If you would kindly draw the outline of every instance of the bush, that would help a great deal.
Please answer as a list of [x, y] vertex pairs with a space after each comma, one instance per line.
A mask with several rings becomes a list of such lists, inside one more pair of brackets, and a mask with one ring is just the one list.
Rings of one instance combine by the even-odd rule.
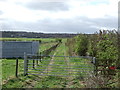
[[85, 56], [87, 52], [88, 48], [88, 36], [84, 34], [81, 34], [73, 38], [68, 39], [67, 41], [67, 45], [69, 48], [69, 54], [71, 55], [75, 54], [73, 55]]
[[56, 40], [54, 41], [61, 43], [62, 43], [62, 39], [60, 38], [56, 38]]
[[[115, 31], [107, 31], [105, 30], [101, 31], [100, 29], [99, 33], [97, 33], [89, 35], [81, 34], [73, 38], [67, 40], [67, 44], [66, 44], [69, 48], [69, 53], [73, 55], [74, 52], [76, 55], [83, 56], [87, 55], [87, 52], [90, 56], [95, 57], [96, 57], [96, 72], [101, 74], [105, 76], [106, 77], [114, 78], [114, 80], [117, 76], [117, 74], [119, 78], [120, 76], [120, 73], [115, 70], [110, 70], [109, 67], [112, 66], [120, 66], [120, 52], [119, 54], [120, 48], [120, 38], [116, 38], [119, 37], [120, 37], [120, 34], [118, 37], [118, 33]], [[116, 77], [112, 76], [112, 74], [114, 75], [115, 73]], [[120, 79], [119, 79], [119, 83], [118, 83], [120, 87]], [[101, 67], [102, 65], [102, 69]]]
[[76, 37], [76, 41], [74, 50], [76, 51], [74, 52], [80, 56], [86, 56], [86, 55], [88, 48], [88, 39], [86, 35], [80, 35]]

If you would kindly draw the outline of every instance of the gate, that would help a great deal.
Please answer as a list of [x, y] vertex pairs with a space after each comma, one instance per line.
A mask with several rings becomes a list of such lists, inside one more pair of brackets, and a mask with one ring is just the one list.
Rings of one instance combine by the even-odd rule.
[[85, 77], [89, 75], [91, 73], [89, 72], [94, 72], [95, 68], [93, 64], [92, 65], [91, 60], [95, 60], [94, 59], [93, 57], [85, 56], [60, 56], [50, 55], [46, 56], [38, 55], [27, 54], [27, 56], [25, 53], [24, 58], [24, 75], [32, 75], [49, 76], [53, 76], [70, 77]]

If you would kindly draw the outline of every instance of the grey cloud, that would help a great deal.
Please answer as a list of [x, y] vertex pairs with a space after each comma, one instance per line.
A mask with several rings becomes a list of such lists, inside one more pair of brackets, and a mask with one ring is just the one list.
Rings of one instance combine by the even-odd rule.
[[60, 32], [58, 33], [62, 32], [73, 33], [71, 32], [78, 33], [76, 32], [85, 33], [91, 33], [97, 30], [98, 29], [96, 29], [89, 27], [89, 24], [87, 28], [86, 26], [86, 23], [82, 22], [84, 23], [79, 23], [79, 21], [75, 20], [77, 22], [73, 22], [72, 18], [71, 20], [67, 20], [68, 19], [64, 20], [59, 20], [59, 23], [58, 20], [53, 20], [55, 21], [49, 20], [45, 20], [34, 23], [27, 23], [19, 22], [15, 22], [16, 25], [14, 25], [16, 27], [12, 27], [14, 26], [12, 25], [11, 24], [12, 28], [11, 26], [10, 29], [20, 29], [18, 30], [23, 29], [25, 29], [31, 31], [46, 32]]
[[116, 17], [117, 18], [108, 16], [107, 18], [103, 19], [104, 18], [100, 19], [101, 18], [97, 19], [92, 19], [92, 22], [96, 23], [96, 25], [98, 25], [102, 27], [104, 27], [117, 28], [118, 26], [118, 18]]
[[13, 26], [8, 23], [0, 23], [1, 24], [0, 29], [1, 30], [10, 30], [12, 27]]
[[54, 22], [56, 23], [51, 22], [46, 24], [47, 23], [41, 23], [41, 27], [42, 25], [41, 29], [47, 32], [64, 32], [73, 33], [71, 32], [78, 33], [76, 32], [85, 33], [91, 33], [96, 31], [98, 29], [90, 27], [90, 25], [85, 22], [79, 22], [79, 20], [77, 19], [73, 20], [73, 19], [68, 20], [68, 19], [64, 20], [60, 20], [59, 22], [55, 21]]
[[[78, 33], [93, 33], [99, 30], [99, 29], [95, 27], [105, 27], [116, 28], [117, 26], [117, 21], [116, 23], [117, 18], [111, 17], [109, 17], [105, 19], [92, 19], [84, 17], [77, 17], [73, 19], [47, 19], [46, 19], [39, 21], [35, 23], [29, 23], [31, 22], [27, 23], [23, 22], [12, 21], [14, 22], [12, 25], [12, 22], [9, 22], [10, 25], [9, 26], [7, 22], [7, 25], [10, 27], [14, 29], [25, 30], [31, 31], [34, 32], [34, 31], [41, 32], [61, 32], [59, 33], [63, 32], [72, 33], [72, 32], [76, 33], [80, 32]], [[2, 27], [6, 27], [5, 25]]]
[[62, 2], [45, 2], [33, 1], [35, 2], [30, 2], [25, 5], [23, 5], [31, 9], [38, 10], [45, 10], [56, 11], [63, 10], [64, 11], [69, 9], [67, 5], [68, 4], [66, 4]]
[[116, 17], [108, 16], [105, 18], [96, 18], [92, 19], [94, 18], [90, 19], [92, 18], [82, 17], [83, 18], [79, 17], [77, 18], [80, 19], [81, 19], [85, 22], [91, 23], [91, 25], [98, 26], [99, 27], [103, 27], [116, 28], [118, 27], [118, 18]]

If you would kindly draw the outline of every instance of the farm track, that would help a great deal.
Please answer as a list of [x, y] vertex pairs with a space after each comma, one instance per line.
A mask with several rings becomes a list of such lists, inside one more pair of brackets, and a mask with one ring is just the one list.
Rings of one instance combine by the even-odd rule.
[[[34, 80], [30, 80], [25, 82], [25, 86], [24, 84], [23, 87], [28, 88], [34, 88], [35, 84], [41, 80], [42, 78], [43, 80], [45, 76], [45, 74], [43, 78], [43, 75], [44, 73], [49, 71], [53, 70], [52, 69], [51, 65], [54, 63], [54, 57], [53, 57], [52, 57], [50, 63], [49, 63], [47, 68], [43, 71], [43, 73], [41, 73], [41, 76], [35, 75], [35, 79]], [[56, 54], [58, 51], [59, 50], [55, 50], [54, 53], [54, 55], [52, 56], [57, 55]], [[57, 47], [55, 48], [57, 49]], [[59, 47], [59, 46], [58, 45], [58, 47]]]
[[[44, 74], [44, 78], [43, 75], [44, 73], [52, 70], [52, 67], [51, 66], [54, 62], [54, 57], [52, 57], [50, 62], [49, 62], [48, 66], [41, 74], [41, 76], [35, 75], [36, 76], [34, 80], [31, 80], [27, 81], [23, 87], [30, 88], [34, 88], [35, 84], [38, 82], [42, 79], [44, 79], [45, 75]], [[58, 52], [57, 48], [60, 46], [58, 45], [55, 50], [53, 56], [56, 55], [57, 51]]]
[[[64, 70], [64, 67], [62, 65], [68, 66], [67, 65], [67, 64], [65, 60], [65, 57], [55, 57], [54, 60], [55, 58], [54, 63], [53, 65], [55, 64], [60, 66], [56, 67], [54, 65], [53, 68], [54, 69], [53, 72], [56, 71], [58, 71], [57, 68], [61, 69], [59, 70], [63, 69], [63, 71], [61, 71], [61, 74]], [[64, 56], [64, 49], [65, 51], [64, 43], [62, 43], [60, 47], [59, 47], [57, 52], [56, 55], [57, 56]]]
[[[71, 70], [68, 70], [69, 75], [67, 85], [66, 83], [66, 88], [68, 88], [72, 85], [72, 81]], [[70, 61], [69, 57], [65, 57], [65, 60], [68, 68], [70, 68], [70, 64], [69, 59]], [[65, 50], [64, 51], [64, 55], [67, 56], [67, 54]]]
[[[48, 63], [48, 67], [45, 69], [46, 70], [42, 72], [47, 72], [45, 76], [44, 74], [44, 78], [42, 74], [42, 82], [44, 83], [48, 83], [46, 81], [46, 78], [50, 78], [54, 71], [55, 73], [56, 69], [59, 73], [59, 70], [54, 67], [54, 65], [52, 68], [52, 65], [56, 64], [59, 65], [67, 65], [67, 60], [66, 62], [65, 57], [61, 57], [61, 58], [54, 57], [54, 55], [58, 56], [62, 55], [60, 56], [64, 56], [65, 54], [65, 48], [66, 47], [62, 48], [64, 45], [63, 44], [65, 43], [63, 43], [59, 45], [54, 54], [49, 64]], [[58, 75], [57, 72], [53, 75], [56, 75], [51, 77], [54, 78], [54, 79], [56, 83], [54, 84], [57, 84], [59, 82], [59, 85], [57, 87], [63, 88], [61, 87], [66, 87], [67, 82], [65, 81], [69, 81], [66, 79], [69, 77], [63, 77]], [[64, 69], [63, 71], [60, 70], [65, 68], [63, 67], [59, 67], [60, 71], [61, 74], [64, 73]], [[58, 60], [60, 60], [59, 59], [64, 61], [62, 63], [57, 61]], [[51, 83], [49, 79], [47, 79], [47, 81], [49, 81]], [[47, 76], [48, 73], [50, 76]], [[43, 84], [42, 84], [43, 86], [45, 85]], [[61, 81], [60, 83], [59, 80]], [[39, 86], [39, 81], [38, 84]], [[67, 73], [69, 73], [68, 71]], [[50, 88], [52, 88], [51, 86]]]
[[[81, 85], [83, 85], [82, 88], [84, 85], [83, 81], [81, 80], [80, 80], [76, 82], [75, 79], [76, 78], [71, 75], [73, 73], [74, 69], [71, 70], [71, 69], [68, 70], [69, 75], [67, 79], [66, 89], [67, 88], [69, 88], [76, 83], [77, 83]], [[70, 62], [70, 57], [65, 57], [65, 60], [68, 68], [73, 68], [72, 67], [73, 64], [74, 66], [74, 64]], [[65, 49], [64, 50], [64, 56], [69, 56], [67, 53]], [[66, 45], [65, 48], [67, 48]], [[80, 89], [81, 86], [79, 87]]]
[[[54, 62], [54, 58], [56, 57], [53, 57], [57, 54], [58, 50], [56, 50], [52, 58], [51, 59], [51, 60], [48, 66], [43, 72], [41, 75], [47, 72], [53, 71], [52, 70], [52, 66], [51, 66]], [[56, 49], [57, 49], [57, 48], [56, 47]]]
[[[74, 88], [78, 87], [76, 88], [84, 87], [84, 86], [81, 80], [78, 79], [77, 81], [76, 78], [71, 76], [73, 70], [74, 71], [74, 69], [72, 70], [70, 69], [66, 69], [66, 67], [68, 68], [75, 68], [71, 66], [75, 64], [70, 62], [72, 61], [69, 60], [72, 60], [68, 57], [58, 57], [60, 58], [56, 57], [53, 57], [48, 66], [44, 72], [47, 72], [45, 76], [47, 76], [47, 77], [43, 78], [42, 81], [43, 82], [39, 83], [38, 81], [38, 87], [41, 85], [39, 84], [43, 85], [43, 87], [45, 83], [46, 84], [47, 82], [51, 83], [52, 81], [51, 82], [50, 77], [53, 78], [53, 82], [54, 81], [52, 85], [52, 87], [48, 85], [45, 87], [53, 88], [55, 87], [60, 88], [69, 88], [74, 87]], [[54, 52], [54, 55], [59, 56], [68, 56], [66, 50], [67, 47], [66, 47], [64, 43], [62, 43], [57, 49], [55, 54]], [[54, 66], [54, 64], [56, 65], [60, 65], [58, 67]], [[49, 74], [48, 77], [47, 75], [48, 74]], [[58, 61], [60, 60], [61, 62]], [[43, 75], [41, 76], [43, 77]], [[65, 78], [64, 76], [65, 74]], [[42, 84], [40, 83], [42, 83], [44, 84]], [[66, 66], [63, 66], [64, 65]]]
[[[64, 65], [68, 68], [72, 68], [71, 64], [72, 65], [74, 65], [74, 64], [70, 62], [70, 58], [68, 57], [63, 57], [59, 58], [55, 57], [54, 59], [56, 59], [51, 63], [53, 64], [54, 63], [59, 65], [59, 68], [57, 71], [57, 69], [58, 67], [54, 67], [50, 66], [48, 67], [53, 68], [49, 71], [52, 72], [57, 72], [55, 73], [56, 77], [57, 75], [61, 78], [63, 78], [65, 82], [63, 87], [66, 88], [70, 88], [70, 86], [74, 86], [74, 82], [75, 84], [76, 82], [74, 77], [71, 76], [73, 75], [71, 75], [73, 70], [69, 69], [66, 70], [65, 67], [60, 67], [60, 66]], [[63, 42], [63, 48], [59, 48], [59, 51], [58, 49], [56, 55], [57, 55], [60, 56], [58, 55], [63, 56], [68, 56], [66, 51], [68, 50], [66, 50], [67, 48]], [[77, 84], [81, 84], [81, 83], [78, 79]], [[62, 63], [56, 60], [63, 60]], [[68, 76], [66, 77], [64, 77], [64, 74], [66, 73], [66, 75], [65, 76]], [[56, 73], [60, 73], [60, 77], [58, 74]], [[61, 85], [63, 84], [61, 83], [60, 83]], [[77, 85], [76, 87], [78, 87]], [[51, 71], [52, 70], [54, 71]]]

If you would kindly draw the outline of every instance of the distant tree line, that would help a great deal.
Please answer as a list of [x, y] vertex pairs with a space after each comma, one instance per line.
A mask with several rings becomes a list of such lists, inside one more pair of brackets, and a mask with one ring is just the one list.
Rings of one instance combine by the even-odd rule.
[[2, 37], [5, 38], [3, 37], [10, 38], [70, 38], [75, 36], [79, 34], [75, 34], [61, 33], [43, 33], [29, 32], [25, 32], [11, 31], [0, 31], [1, 34], [2, 32]]

